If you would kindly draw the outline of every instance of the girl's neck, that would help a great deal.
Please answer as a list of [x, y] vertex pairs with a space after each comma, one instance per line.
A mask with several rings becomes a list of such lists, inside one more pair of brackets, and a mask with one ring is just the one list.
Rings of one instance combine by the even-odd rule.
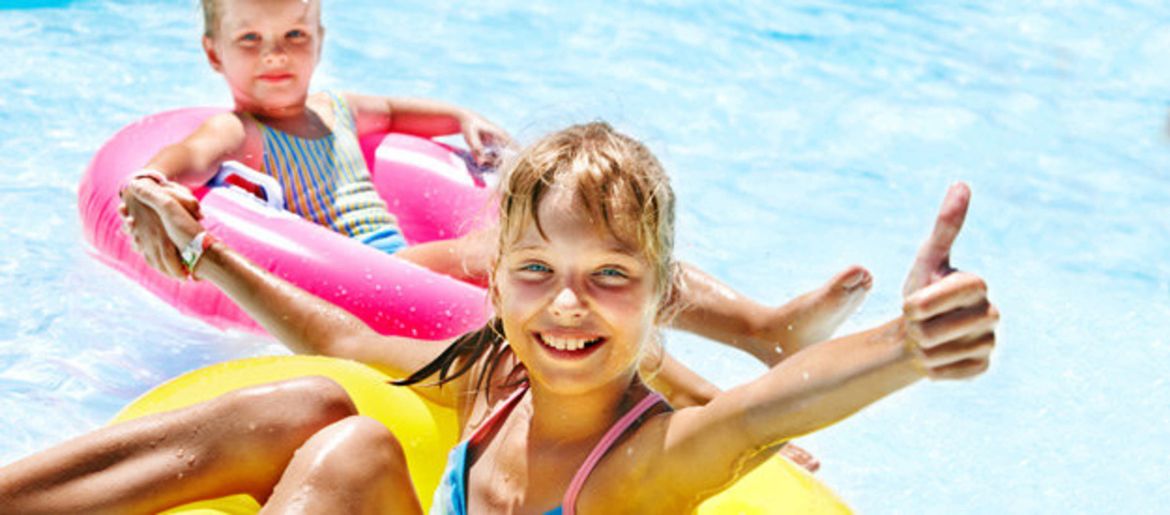
[[631, 374], [591, 392], [566, 395], [558, 394], [536, 384], [532, 385], [532, 407], [530, 437], [536, 440], [564, 444], [596, 440], [609, 429], [616, 420], [649, 392], [632, 371]]

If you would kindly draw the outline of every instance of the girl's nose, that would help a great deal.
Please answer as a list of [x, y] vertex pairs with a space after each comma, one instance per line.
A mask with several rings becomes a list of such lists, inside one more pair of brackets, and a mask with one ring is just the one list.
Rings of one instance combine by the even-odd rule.
[[583, 318], [586, 312], [586, 308], [572, 288], [564, 287], [553, 300], [549, 309], [551, 314], [560, 321], [567, 322], [573, 322], [578, 321]]

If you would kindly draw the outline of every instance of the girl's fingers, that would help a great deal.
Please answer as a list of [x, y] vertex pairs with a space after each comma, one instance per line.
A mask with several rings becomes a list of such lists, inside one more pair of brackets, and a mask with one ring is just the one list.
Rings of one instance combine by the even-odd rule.
[[956, 272], [934, 283], [911, 294], [904, 300], [903, 311], [906, 317], [911, 320], [926, 320], [938, 315], [961, 307], [984, 302], [987, 296], [987, 287], [983, 279], [973, 274], [962, 272]]
[[929, 370], [929, 377], [933, 380], [948, 380], [967, 379], [981, 374], [989, 368], [990, 362], [985, 359], [981, 360], [975, 359], [970, 360], [966, 360], [943, 367]]
[[977, 337], [931, 348], [922, 350], [922, 363], [930, 371], [944, 369], [952, 365], [972, 361], [979, 361], [988, 362], [995, 345], [995, 336], [993, 332], [989, 332]]
[[908, 295], [929, 285], [934, 278], [950, 271], [950, 252], [954, 241], [962, 228], [969, 205], [971, 193], [968, 186], [960, 182], [952, 185], [948, 190], [936, 218], [936, 222], [931, 234], [921, 246], [904, 284], [903, 295]]
[[918, 324], [916, 328], [919, 346], [925, 349], [933, 348], [950, 342], [967, 339], [974, 336], [993, 332], [998, 322], [999, 314], [995, 307], [983, 299], [980, 303], [955, 309]]
[[201, 219], [202, 217], [199, 201], [189, 189], [184, 186], [175, 183], [171, 183], [169, 188], [175, 198], [181, 206], [197, 220]]

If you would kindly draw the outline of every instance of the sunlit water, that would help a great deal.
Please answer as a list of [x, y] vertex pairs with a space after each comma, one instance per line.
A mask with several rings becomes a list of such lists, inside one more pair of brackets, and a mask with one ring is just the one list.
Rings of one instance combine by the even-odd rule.
[[[847, 6], [824, 2], [608, 2], [504, 1], [477, 3], [334, 1], [326, 3], [327, 39], [317, 87], [434, 97], [472, 106], [526, 140], [566, 123], [601, 117], [648, 142], [671, 170], [680, 199], [679, 253], [751, 295], [775, 304], [812, 287], [848, 263], [865, 263], [878, 278], [874, 293], [845, 330], [865, 328], [898, 314], [900, 282], [949, 182], [969, 180], [975, 192], [972, 210], [955, 252], [955, 264], [984, 274], [1003, 313], [996, 364], [987, 375], [969, 384], [916, 384], [843, 423], [800, 441], [825, 463], [819, 476], [862, 513], [1134, 513], [1159, 511], [1170, 499], [1170, 338], [1170, 148], [1165, 137], [1170, 81], [1170, 9], [1162, 2], [860, 2]], [[177, 373], [225, 359], [281, 352], [279, 345], [250, 335], [223, 334], [179, 314], [87, 255], [76, 213], [77, 182], [91, 154], [118, 128], [146, 114], [179, 106], [227, 104], [226, 88], [205, 64], [197, 44], [199, 18], [193, 2], [0, 1], [0, 233], [0, 463], [103, 424], [122, 404]], [[762, 371], [749, 359], [687, 335], [671, 334], [670, 349], [726, 387]]]

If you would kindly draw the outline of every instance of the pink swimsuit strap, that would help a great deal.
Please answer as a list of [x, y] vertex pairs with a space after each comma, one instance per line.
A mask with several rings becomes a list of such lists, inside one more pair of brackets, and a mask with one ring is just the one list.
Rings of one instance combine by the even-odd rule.
[[574, 515], [576, 500], [586, 480], [596, 465], [620, 436], [646, 412], [659, 402], [665, 401], [659, 393], [652, 392], [618, 420], [607, 432], [592, 450], [573, 478], [562, 501], [563, 515]]
[[473, 446], [478, 445], [488, 433], [504, 419], [512, 410], [529, 388], [526, 383], [511, 394], [507, 399], [500, 403], [500, 407], [490, 414], [486, 420], [469, 436], [469, 443]]
[[[574, 515], [576, 500], [586, 480], [596, 465], [622, 434], [646, 412], [658, 403], [664, 401], [663, 396], [655, 392], [651, 392], [616, 422], [605, 434], [592, 450], [575, 474], [562, 500], [563, 515]], [[476, 445], [506, 417], [529, 389], [528, 385], [524, 385], [502, 402], [499, 408], [489, 415], [488, 419], [469, 436], [469, 445]]]

